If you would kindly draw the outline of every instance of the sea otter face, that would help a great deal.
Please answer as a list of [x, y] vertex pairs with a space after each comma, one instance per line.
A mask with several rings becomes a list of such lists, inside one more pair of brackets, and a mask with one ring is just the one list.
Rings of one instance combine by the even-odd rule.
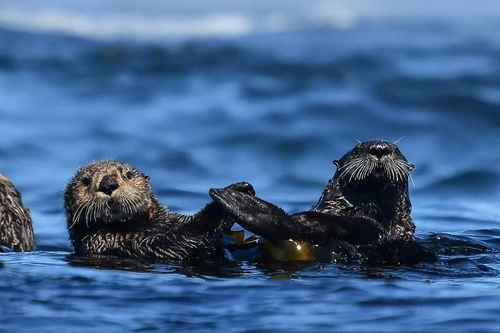
[[151, 206], [152, 191], [148, 176], [125, 163], [109, 160], [105, 160], [91, 163], [79, 169], [65, 189], [65, 207], [68, 226], [70, 230], [75, 227], [91, 229], [98, 228], [110, 223], [119, 222], [127, 222], [137, 219], [146, 214]]
[[410, 164], [395, 144], [381, 140], [370, 141], [359, 143], [339, 160], [333, 161], [338, 169], [335, 176], [344, 187], [352, 183], [368, 183], [372, 186], [388, 186], [392, 185], [399, 186], [400, 183], [407, 183], [414, 166]]
[[395, 144], [380, 140], [373, 140], [358, 144], [339, 160], [333, 162], [338, 168], [331, 183], [338, 185], [338, 190], [352, 205], [357, 206], [365, 204], [374, 204], [378, 207], [389, 217], [393, 215], [398, 206], [403, 204], [409, 212], [411, 208], [408, 192], [408, 181], [414, 166], [410, 164]]

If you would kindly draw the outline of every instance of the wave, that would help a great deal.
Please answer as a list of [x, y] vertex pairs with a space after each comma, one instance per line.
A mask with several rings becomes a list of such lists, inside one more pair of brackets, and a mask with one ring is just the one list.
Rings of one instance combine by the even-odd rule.
[[303, 29], [327, 27], [342, 28], [351, 28], [354, 24], [356, 19], [350, 14], [342, 11], [319, 15], [314, 9], [308, 15], [301, 17], [278, 12], [272, 12], [261, 14], [249, 14], [240, 10], [224, 11], [215, 11], [207, 13], [196, 13], [188, 15], [172, 15], [167, 13], [158, 15], [153, 15], [137, 13], [100, 13], [96, 15], [77, 12], [66, 9], [45, 9], [38, 11], [14, 8], [5, 8], [0, 11], [0, 26], [21, 31], [48, 33], [62, 33], [81, 37], [101, 39], [117, 38], [138, 39], [157, 39], [167, 37], [225, 37], [264, 33], [275, 33], [293, 31]]
[[337, 29], [350, 29], [359, 26], [361, 22], [396, 22], [406, 24], [418, 21], [434, 20], [452, 22], [459, 26], [481, 26], [481, 31], [485, 31], [487, 25], [494, 25], [499, 12], [498, 7], [485, 0], [470, 4], [466, 1], [458, 1], [447, 3], [436, 3], [430, 0], [420, 1], [417, 5], [407, 1], [383, 0], [373, 3], [360, 0], [347, 2], [319, 0], [289, 2], [278, 0], [271, 3], [261, 0], [250, 2], [237, 1], [229, 3], [219, 0], [212, 1], [206, 4], [190, 1], [180, 4], [164, 3], [153, 0], [142, 1], [138, 4], [121, 3], [104, 5], [98, 0], [63, 2], [52, 0], [42, 2], [25, 0], [21, 4], [11, 0], [5, 0], [0, 6], [0, 27], [33, 32], [62, 33], [77, 36], [100, 39], [115, 38], [155, 39], [167, 37], [194, 37], [235, 36], [264, 33], [277, 33], [308, 29], [332, 28]]

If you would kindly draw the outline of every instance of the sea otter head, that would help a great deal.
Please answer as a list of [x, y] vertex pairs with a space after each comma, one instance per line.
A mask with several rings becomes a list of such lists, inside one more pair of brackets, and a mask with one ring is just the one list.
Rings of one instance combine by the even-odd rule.
[[152, 204], [156, 200], [152, 193], [152, 189], [149, 181], [149, 177], [128, 164], [111, 160], [104, 160], [91, 163], [80, 168], [65, 189], [64, 199], [67, 223], [70, 234], [76, 229], [89, 232], [108, 226], [113, 223], [122, 223], [139, 222], [143, 220], [148, 220], [156, 213], [150, 210], [160, 205]]
[[415, 168], [407, 160], [395, 144], [382, 140], [372, 140], [359, 143], [349, 151], [339, 160], [335, 160], [334, 164], [338, 167], [333, 179], [337, 179], [342, 193], [352, 204], [356, 205], [364, 203], [374, 203], [381, 207], [394, 207], [398, 199], [405, 197], [409, 206], [408, 191], [408, 182], [411, 171]]

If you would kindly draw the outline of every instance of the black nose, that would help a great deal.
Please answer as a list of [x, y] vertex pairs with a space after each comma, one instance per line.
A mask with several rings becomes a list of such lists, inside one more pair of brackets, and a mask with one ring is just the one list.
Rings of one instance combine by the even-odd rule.
[[381, 157], [385, 155], [389, 155], [391, 152], [391, 147], [386, 144], [377, 144], [369, 148], [369, 154], [373, 155], [380, 159]]
[[100, 191], [108, 195], [111, 195], [113, 191], [119, 187], [119, 186], [115, 179], [111, 177], [106, 175], [102, 179], [99, 185], [98, 191]]

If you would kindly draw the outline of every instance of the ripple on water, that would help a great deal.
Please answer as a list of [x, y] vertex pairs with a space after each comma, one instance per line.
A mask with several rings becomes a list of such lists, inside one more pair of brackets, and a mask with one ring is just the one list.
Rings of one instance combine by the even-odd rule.
[[[358, 14], [355, 2], [332, 8], [325, 6], [311, 17], [298, 10], [288, 22], [297, 24], [296, 28], [275, 33], [260, 33], [223, 38], [111, 39], [55, 33], [15, 31], [0, 21], [0, 80], [0, 131], [2, 135], [0, 169], [19, 187], [26, 205], [31, 209], [40, 252], [4, 253], [0, 256], [0, 289], [5, 305], [0, 316], [5, 331], [160, 331], [288, 331], [397, 332], [402, 331], [426, 332], [450, 330], [496, 332], [500, 265], [499, 199], [498, 113], [499, 46], [494, 30], [474, 25], [491, 22], [471, 15], [482, 7], [476, 4], [461, 17], [457, 11], [445, 11], [454, 17], [431, 24], [411, 17], [396, 15], [337, 29], [327, 23], [342, 13]], [[182, 267], [122, 261], [111, 263], [71, 261], [62, 203], [63, 187], [79, 166], [96, 159], [113, 158], [128, 161], [149, 175], [160, 199], [174, 211], [193, 213], [209, 201], [208, 189], [243, 180], [251, 181], [261, 197], [281, 205], [287, 211], [307, 210], [316, 202], [326, 181], [336, 171], [330, 161], [343, 155], [356, 142], [380, 137], [394, 142], [403, 137], [398, 144], [415, 168], [411, 193], [419, 240], [438, 253], [439, 262], [408, 268], [369, 268], [312, 263], [266, 265], [249, 262], [234, 262], [222, 267]], [[277, 2], [258, 9], [264, 13], [282, 12], [288, 18], [290, 4]], [[151, 1], [141, 2], [141, 10], [157, 12]]]

